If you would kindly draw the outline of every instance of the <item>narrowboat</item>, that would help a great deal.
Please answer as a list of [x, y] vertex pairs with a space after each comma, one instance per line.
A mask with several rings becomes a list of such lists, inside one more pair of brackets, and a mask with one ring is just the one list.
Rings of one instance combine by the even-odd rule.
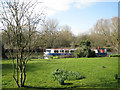
[[94, 51], [95, 51], [96, 55], [99, 57], [107, 56], [107, 49], [98, 47], [98, 49], [90, 49]]
[[44, 53], [44, 59], [47, 59], [51, 56], [58, 56], [65, 55], [63, 56], [68, 55], [73, 55], [73, 54], [76, 49], [65, 49], [67, 48], [61, 49], [57, 49], [53, 48], [55, 49], [46, 49], [46, 51]]

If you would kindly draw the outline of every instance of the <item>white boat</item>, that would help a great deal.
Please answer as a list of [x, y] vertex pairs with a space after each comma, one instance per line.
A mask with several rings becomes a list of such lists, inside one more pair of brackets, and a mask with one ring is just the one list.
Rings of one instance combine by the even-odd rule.
[[73, 52], [77, 49], [65, 49], [67, 48], [62, 49], [58, 49], [54, 48], [55, 49], [46, 49], [46, 52], [44, 52], [44, 59], [49, 59], [50, 56], [55, 56], [68, 55], [73, 55]]

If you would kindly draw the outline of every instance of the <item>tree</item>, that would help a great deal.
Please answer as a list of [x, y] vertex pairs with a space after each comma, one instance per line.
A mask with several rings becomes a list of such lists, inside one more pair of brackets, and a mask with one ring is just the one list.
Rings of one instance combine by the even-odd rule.
[[96, 56], [94, 51], [91, 50], [91, 42], [87, 40], [84, 40], [80, 42], [79, 49], [78, 47], [74, 54], [75, 57], [95, 57]]
[[110, 19], [102, 19], [98, 20], [96, 24], [92, 30], [91, 31], [91, 36], [93, 41], [98, 43], [102, 45], [100, 46], [109, 46], [115, 50], [118, 51], [118, 17], [114, 17]]
[[90, 50], [91, 44], [91, 42], [87, 40], [83, 41], [81, 41], [80, 44], [82, 55], [84, 57], [89, 57], [90, 56], [91, 48]]
[[38, 45], [40, 45], [44, 48], [57, 48], [66, 47], [70, 47], [70, 45], [73, 40], [74, 35], [72, 33], [70, 30], [71, 28], [67, 25], [59, 27], [58, 24], [57, 20], [51, 19], [47, 19], [43, 26], [42, 25], [41, 31], [41, 35], [38, 37], [41, 39], [39, 39], [42, 43]]
[[90, 37], [91, 45], [94, 49], [95, 48], [99, 46], [102, 47], [106, 46], [107, 43], [106, 42], [105, 38], [101, 38], [103, 37], [99, 34], [95, 34], [97, 33], [93, 31], [95, 30], [91, 31]]
[[56, 40], [58, 35], [57, 36], [58, 32], [58, 28], [57, 30], [58, 26], [58, 24], [57, 20], [53, 19], [47, 19], [41, 28], [41, 35], [39, 40], [41, 40], [43, 45], [41, 46], [51, 48], [52, 47], [56, 47], [56, 42], [57, 44]]
[[[28, 60], [30, 60], [31, 53], [35, 46], [35, 45], [37, 38], [35, 37], [37, 33], [36, 30], [38, 26], [44, 19], [44, 12], [43, 14], [44, 9], [40, 9], [40, 12], [36, 13], [35, 12], [35, 8], [38, 4], [39, 6], [39, 2], [35, 2], [29, 1], [30, 2], [25, 1], [21, 2], [18, 0], [19, 1], [13, 0], [8, 0], [5, 2], [1, 2], [2, 4], [1, 8], [2, 7], [0, 15], [1, 19], [0, 19], [2, 26], [3, 33], [6, 37], [6, 42], [3, 43], [7, 46], [7, 47], [9, 51], [10, 57], [12, 58], [13, 64], [13, 77], [16, 82], [16, 83], [18, 87], [19, 88], [24, 86], [26, 78], [26, 67]], [[15, 64], [16, 62], [16, 66], [15, 68]], [[15, 56], [15, 60], [14, 58]]]
[[85, 33], [83, 34], [79, 34], [76, 39], [76, 43], [79, 45], [81, 41], [89, 40], [90, 42], [90, 35]]
[[61, 27], [59, 33], [59, 38], [60, 46], [63, 47], [70, 47], [70, 45], [73, 41], [74, 37], [73, 32], [72, 34], [70, 26], [66, 25], [65, 25]]

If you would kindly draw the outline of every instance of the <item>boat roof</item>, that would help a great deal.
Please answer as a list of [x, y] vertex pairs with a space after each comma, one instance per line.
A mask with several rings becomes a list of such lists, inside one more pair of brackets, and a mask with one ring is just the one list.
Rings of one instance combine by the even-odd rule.
[[77, 50], [75, 49], [71, 49], [63, 48], [65, 49], [59, 48], [61, 49], [55, 48], [51, 49], [45, 49], [48, 50]]

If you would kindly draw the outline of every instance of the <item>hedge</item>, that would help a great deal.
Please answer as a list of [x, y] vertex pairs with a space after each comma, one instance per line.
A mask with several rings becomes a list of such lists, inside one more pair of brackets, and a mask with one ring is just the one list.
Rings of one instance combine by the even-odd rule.
[[120, 54], [116, 54], [114, 55], [109, 55], [109, 57], [120, 57]]

